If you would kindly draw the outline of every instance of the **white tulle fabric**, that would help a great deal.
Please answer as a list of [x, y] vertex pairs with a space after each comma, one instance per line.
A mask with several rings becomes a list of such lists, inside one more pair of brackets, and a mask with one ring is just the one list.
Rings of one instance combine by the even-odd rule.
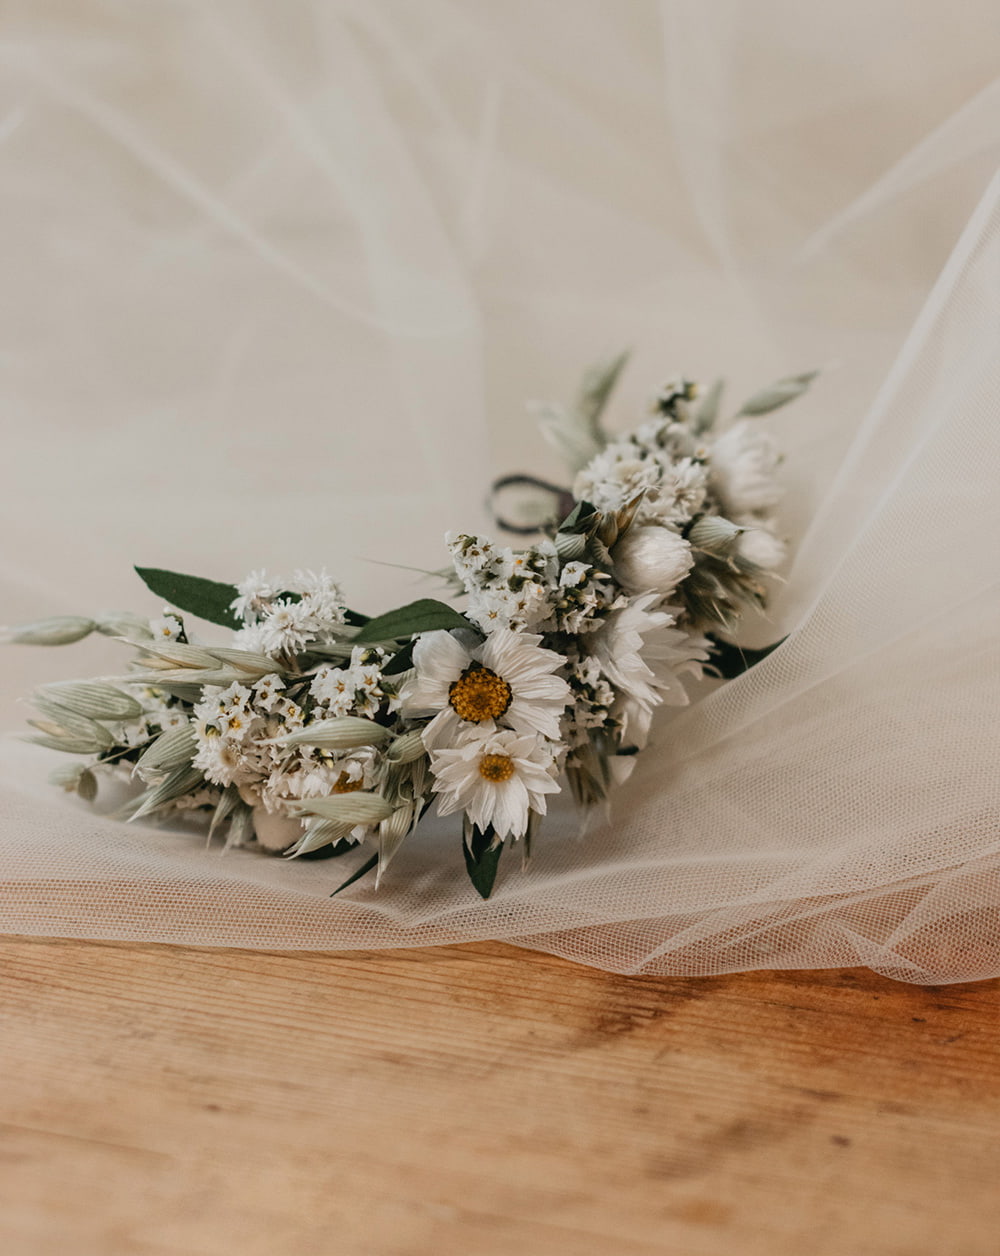
[[[747, 626], [748, 644], [790, 634], [782, 648], [748, 674], [665, 720], [606, 821], [556, 812], [527, 871], [507, 852], [493, 898], [480, 903], [465, 878], [455, 820], [430, 820], [395, 861], [377, 895], [365, 882], [330, 900], [352, 862], [298, 863], [206, 848], [196, 833], [117, 825], [45, 784], [54, 757], [8, 738], [0, 755], [0, 925], [6, 932], [266, 948], [373, 948], [499, 938], [621, 972], [683, 973], [862, 964], [906, 981], [947, 982], [1000, 973], [1000, 836], [997, 749], [1000, 520], [1000, 198], [996, 4], [851, 4], [425, 0], [222, 4], [37, 2], [10, 6], [0, 40], [0, 231], [2, 618], [8, 622], [116, 606], [159, 611], [129, 571], [133, 561], [235, 580], [254, 567], [326, 566], [344, 580], [352, 604], [373, 613], [430, 590], [414, 574], [378, 564], [440, 568], [444, 530], [486, 528], [485, 488], [496, 473], [526, 469], [560, 475], [522, 408], [525, 397], [564, 397], [582, 366], [627, 344], [635, 353], [611, 417], [622, 427], [637, 418], [647, 391], [673, 372], [731, 378], [734, 398], [782, 373], [828, 366], [814, 393], [770, 422], [788, 455], [786, 514], [796, 553], [768, 623]], [[120, 648], [101, 640], [55, 652], [8, 647], [0, 657], [4, 727], [15, 731], [26, 713], [16, 699], [39, 681], [122, 669]]]

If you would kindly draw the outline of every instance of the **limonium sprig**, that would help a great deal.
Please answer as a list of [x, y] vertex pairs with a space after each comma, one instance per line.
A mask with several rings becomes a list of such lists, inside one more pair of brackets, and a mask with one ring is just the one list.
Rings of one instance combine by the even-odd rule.
[[[462, 607], [427, 597], [372, 619], [349, 608], [340, 587], [326, 572], [297, 571], [286, 578], [256, 570], [235, 586], [146, 567], [136, 571], [165, 605], [160, 615], [63, 616], [5, 631], [8, 642], [63, 645], [97, 632], [119, 639], [135, 652], [124, 676], [41, 686], [34, 695], [33, 742], [83, 758], [54, 772], [54, 782], [92, 802], [102, 776], [128, 776], [136, 788], [121, 817], [151, 820], [195, 812], [226, 845], [296, 858], [328, 857], [366, 846], [367, 857], [340, 889], [374, 869], [376, 888], [398, 850], [433, 804], [441, 815], [461, 814], [465, 868], [481, 896], [490, 896], [503, 849], [519, 842], [526, 858], [551, 799], [567, 786], [578, 805], [591, 808], [627, 779], [649, 738], [656, 709], [687, 704], [690, 687], [707, 671], [732, 677], [769, 651], [741, 651], [730, 639], [746, 611], [766, 605], [768, 581], [785, 555], [776, 512], [781, 497], [778, 450], [755, 420], [802, 394], [814, 373], [789, 377], [751, 397], [728, 422], [720, 422], [721, 384], [704, 391], [682, 378], [656, 391], [644, 422], [625, 435], [609, 436], [601, 417], [625, 361], [624, 355], [589, 372], [572, 406], [537, 406], [543, 430], [568, 461], [573, 486], [561, 489], [530, 477], [506, 476], [497, 486], [531, 489], [511, 530], [538, 533], [532, 543], [516, 550], [479, 535], [448, 533], [448, 581]], [[202, 641], [191, 629], [188, 616], [230, 630], [226, 642]], [[572, 508], [548, 520], [549, 504]]]

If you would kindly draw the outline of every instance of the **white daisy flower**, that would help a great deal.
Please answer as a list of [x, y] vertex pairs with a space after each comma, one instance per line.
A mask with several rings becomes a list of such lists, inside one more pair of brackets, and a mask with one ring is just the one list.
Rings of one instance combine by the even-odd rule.
[[700, 664], [708, 659], [707, 641], [674, 627], [674, 615], [667, 609], [652, 610], [660, 601], [659, 594], [650, 593], [634, 599], [625, 607], [611, 613], [588, 643], [605, 675], [619, 693], [611, 712], [620, 721], [623, 739], [640, 748], [647, 742], [653, 709], [665, 701], [668, 705], [686, 705], [689, 699], [679, 676], [685, 672], [700, 676]]
[[531, 813], [546, 814], [546, 795], [559, 792], [552, 751], [545, 740], [531, 733], [519, 733], [512, 730], [500, 730], [483, 734], [477, 731], [466, 732], [456, 746], [431, 752], [431, 768], [441, 816], [462, 810], [481, 831], [491, 825], [499, 838], [524, 836]]
[[554, 674], [566, 661], [559, 653], [540, 647], [541, 636], [502, 628], [492, 632], [482, 644], [472, 649], [457, 636], [441, 629], [418, 636], [413, 650], [414, 678], [407, 683], [402, 694], [402, 712], [410, 717], [435, 716], [422, 732], [427, 748], [456, 743], [463, 729], [473, 725], [491, 732], [499, 723], [523, 733], [538, 733], [558, 741], [560, 717], [571, 696], [567, 681]]

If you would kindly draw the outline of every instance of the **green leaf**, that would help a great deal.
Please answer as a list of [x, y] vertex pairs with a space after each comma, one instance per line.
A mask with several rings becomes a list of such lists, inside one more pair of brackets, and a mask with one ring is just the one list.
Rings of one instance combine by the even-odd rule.
[[367, 643], [403, 639], [422, 633], [441, 629], [470, 628], [470, 623], [461, 613], [444, 603], [434, 599], [421, 599], [368, 621], [354, 639], [354, 643]]
[[174, 608], [185, 611], [211, 623], [235, 629], [240, 627], [240, 622], [230, 609], [230, 604], [238, 595], [237, 587], [201, 578], [157, 569], [136, 566], [135, 570], [151, 591]]
[[752, 396], [744, 403], [739, 412], [743, 416], [757, 416], [769, 413], [796, 399], [806, 391], [811, 383], [819, 374], [818, 369], [801, 374], [783, 378]]
[[712, 428], [718, 416], [719, 408], [724, 388], [724, 381], [720, 378], [715, 381], [708, 391], [695, 413], [693, 424], [694, 431], [700, 434]]
[[600, 419], [612, 391], [631, 355], [627, 349], [610, 360], [596, 365], [588, 370], [583, 379], [575, 405], [575, 409], [585, 423], [589, 432], [598, 440], [601, 446], [606, 443], [606, 437], [600, 426]]
[[386, 665], [382, 667], [382, 674], [387, 676], [401, 674], [413, 667], [413, 646], [411, 642], [395, 653]]
[[783, 638], [768, 646], [756, 649], [740, 646], [721, 640], [710, 633], [708, 637], [711, 643], [711, 666], [724, 680], [732, 679], [744, 673], [779, 647], [788, 638]]
[[379, 857], [377, 851], [356, 871], [334, 891], [329, 895], [332, 897], [341, 892], [376, 867]]
[[499, 860], [503, 850], [503, 842], [497, 840], [491, 825], [484, 831], [471, 824], [471, 835], [467, 832], [463, 839], [463, 850], [467, 871], [474, 887], [483, 899], [489, 899], [496, 878]]

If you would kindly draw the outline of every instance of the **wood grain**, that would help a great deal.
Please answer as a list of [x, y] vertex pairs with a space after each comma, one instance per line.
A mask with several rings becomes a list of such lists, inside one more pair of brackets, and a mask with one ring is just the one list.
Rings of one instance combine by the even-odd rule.
[[996, 982], [923, 990], [855, 971], [742, 975], [708, 979], [623, 978], [497, 944], [352, 955], [256, 953], [9, 939], [1, 941], [3, 1094], [0, 1104], [0, 1250], [7, 1256], [272, 1256], [282, 1253], [352, 1256], [643, 1256], [801, 1256], [995, 1256], [999, 1249], [1000, 1079]]

